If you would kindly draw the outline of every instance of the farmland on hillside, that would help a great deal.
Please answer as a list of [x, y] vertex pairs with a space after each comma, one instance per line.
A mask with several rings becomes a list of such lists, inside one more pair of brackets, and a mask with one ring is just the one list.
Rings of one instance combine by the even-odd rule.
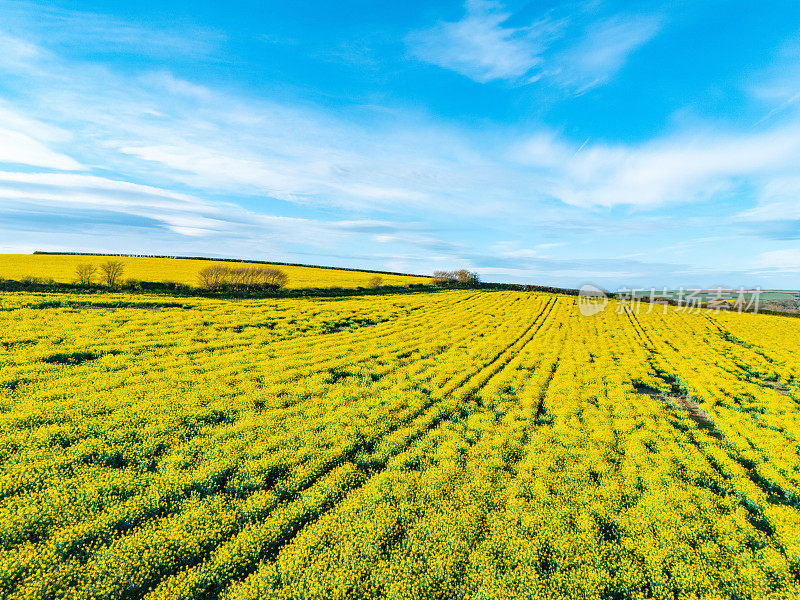
[[60, 283], [69, 283], [75, 281], [77, 265], [90, 264], [98, 266], [109, 260], [120, 261], [123, 266], [123, 278], [151, 282], [172, 282], [194, 286], [198, 285], [198, 275], [202, 269], [212, 266], [253, 267], [271, 267], [279, 269], [287, 275], [289, 288], [362, 287], [373, 285], [374, 278], [379, 277], [379, 285], [400, 285], [429, 282], [431, 278], [380, 273], [312, 267], [205, 260], [149, 257], [119, 257], [80, 255], [15, 254], [0, 254], [0, 277], [18, 281], [28, 277], [35, 277], [47, 280], [51, 279]]
[[613, 301], [595, 317], [581, 317], [575, 297], [538, 293], [453, 290], [368, 297], [230, 300], [138, 294], [0, 294], [0, 596], [7, 598], [228, 599], [288, 598], [796, 598], [800, 589], [800, 318], [646, 308], [635, 314]]

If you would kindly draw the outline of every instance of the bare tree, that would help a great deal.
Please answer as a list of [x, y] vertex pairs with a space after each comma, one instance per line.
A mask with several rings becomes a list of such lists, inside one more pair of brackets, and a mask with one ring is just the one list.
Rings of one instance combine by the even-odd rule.
[[121, 261], [115, 260], [110, 260], [101, 265], [100, 269], [104, 283], [110, 287], [115, 287], [120, 283], [124, 270], [124, 265]]
[[284, 287], [288, 282], [288, 277], [284, 272], [277, 269], [269, 268], [265, 268], [260, 270], [263, 272], [264, 282], [268, 287], [277, 288]]
[[251, 269], [243, 268], [227, 268], [227, 284], [233, 289], [238, 290], [245, 289], [252, 287], [252, 283], [255, 278]]
[[368, 288], [375, 288], [379, 287], [382, 283], [382, 278], [376, 275], [371, 277], [370, 278], [367, 283]]
[[466, 269], [451, 271], [434, 271], [432, 281], [433, 285], [440, 286], [470, 287], [478, 284], [480, 280], [477, 273], [467, 271]]
[[277, 289], [286, 285], [288, 278], [284, 272], [272, 268], [211, 266], [199, 271], [199, 280], [201, 287], [211, 290], [227, 289], [240, 291], [255, 290]]
[[228, 268], [220, 266], [210, 266], [201, 270], [198, 275], [199, 280], [201, 287], [211, 290], [218, 290], [226, 283], [226, 279]]
[[479, 277], [477, 273], [471, 272], [465, 269], [461, 269], [454, 272], [456, 280], [460, 283], [466, 285], [473, 285], [479, 283]]
[[49, 281], [37, 276], [26, 275], [21, 278], [21, 282], [27, 285], [39, 285], [47, 283], [53, 283], [51, 278]]
[[94, 277], [97, 271], [97, 267], [92, 264], [80, 264], [76, 266], [75, 273], [75, 281], [81, 285], [91, 285]]

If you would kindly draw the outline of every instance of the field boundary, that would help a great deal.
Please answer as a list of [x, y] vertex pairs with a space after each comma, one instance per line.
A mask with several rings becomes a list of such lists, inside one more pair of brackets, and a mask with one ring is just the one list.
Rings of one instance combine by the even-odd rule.
[[362, 287], [286, 288], [272, 290], [240, 291], [227, 290], [223, 291], [215, 291], [187, 285], [168, 282], [158, 282], [138, 281], [134, 284], [124, 284], [111, 288], [100, 285], [86, 285], [56, 282], [48, 283], [28, 282], [12, 280], [0, 280], [0, 292], [74, 293], [84, 295], [118, 293], [141, 294], [155, 294], [182, 297], [195, 297], [225, 299], [294, 298], [301, 297], [336, 297], [370, 295], [380, 295], [404, 293], [443, 291], [448, 288], [436, 288], [428, 284], [407, 284], [399, 286], [384, 285], [373, 288]]

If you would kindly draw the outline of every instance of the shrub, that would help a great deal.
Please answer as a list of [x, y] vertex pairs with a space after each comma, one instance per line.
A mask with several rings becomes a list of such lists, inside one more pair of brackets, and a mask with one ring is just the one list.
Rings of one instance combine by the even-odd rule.
[[256, 267], [230, 267], [221, 265], [207, 267], [201, 270], [198, 276], [201, 287], [211, 290], [224, 290], [241, 291], [277, 289], [286, 285], [288, 279], [285, 273], [277, 269]]
[[97, 271], [97, 267], [92, 264], [78, 264], [75, 270], [75, 283], [82, 285], [91, 285], [94, 277]]
[[30, 275], [25, 275], [20, 279], [20, 283], [27, 285], [51, 285], [55, 284], [55, 280], [52, 278], [44, 278], [36, 276]]
[[198, 275], [200, 286], [206, 289], [212, 290], [216, 290], [220, 289], [227, 279], [227, 273], [230, 267], [218, 266], [210, 266], [201, 270]]
[[367, 283], [368, 288], [375, 288], [379, 287], [382, 283], [382, 277], [376, 275], [371, 277], [370, 278]]
[[467, 271], [466, 269], [451, 271], [434, 271], [432, 281], [433, 285], [444, 287], [446, 286], [457, 287], [470, 287], [478, 284], [480, 280], [477, 273]]
[[116, 287], [121, 281], [124, 270], [124, 265], [121, 261], [115, 260], [110, 260], [101, 265], [100, 268], [102, 275], [103, 282], [110, 287]]

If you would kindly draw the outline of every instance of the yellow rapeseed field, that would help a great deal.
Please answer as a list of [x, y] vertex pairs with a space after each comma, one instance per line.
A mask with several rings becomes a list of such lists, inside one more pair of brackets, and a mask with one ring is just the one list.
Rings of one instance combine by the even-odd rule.
[[124, 266], [123, 280], [130, 279], [154, 282], [172, 282], [194, 286], [198, 284], [198, 272], [207, 267], [217, 265], [237, 267], [272, 267], [283, 271], [288, 277], [287, 288], [342, 287], [351, 288], [369, 286], [373, 278], [380, 277], [380, 285], [404, 285], [410, 283], [430, 283], [430, 278], [308, 267], [180, 259], [141, 257], [105, 257], [101, 256], [0, 254], [0, 278], [20, 280], [28, 276], [50, 279], [62, 283], [69, 283], [75, 280], [76, 267], [81, 264], [92, 264], [98, 266], [109, 260], [120, 260]]
[[12, 599], [479, 599], [798, 598], [800, 589], [800, 319], [776, 316], [641, 309], [638, 314], [613, 301], [595, 317], [581, 317], [575, 297], [538, 293], [455, 290], [362, 297], [232, 300], [111, 293], [76, 294], [0, 293], [0, 597]]

